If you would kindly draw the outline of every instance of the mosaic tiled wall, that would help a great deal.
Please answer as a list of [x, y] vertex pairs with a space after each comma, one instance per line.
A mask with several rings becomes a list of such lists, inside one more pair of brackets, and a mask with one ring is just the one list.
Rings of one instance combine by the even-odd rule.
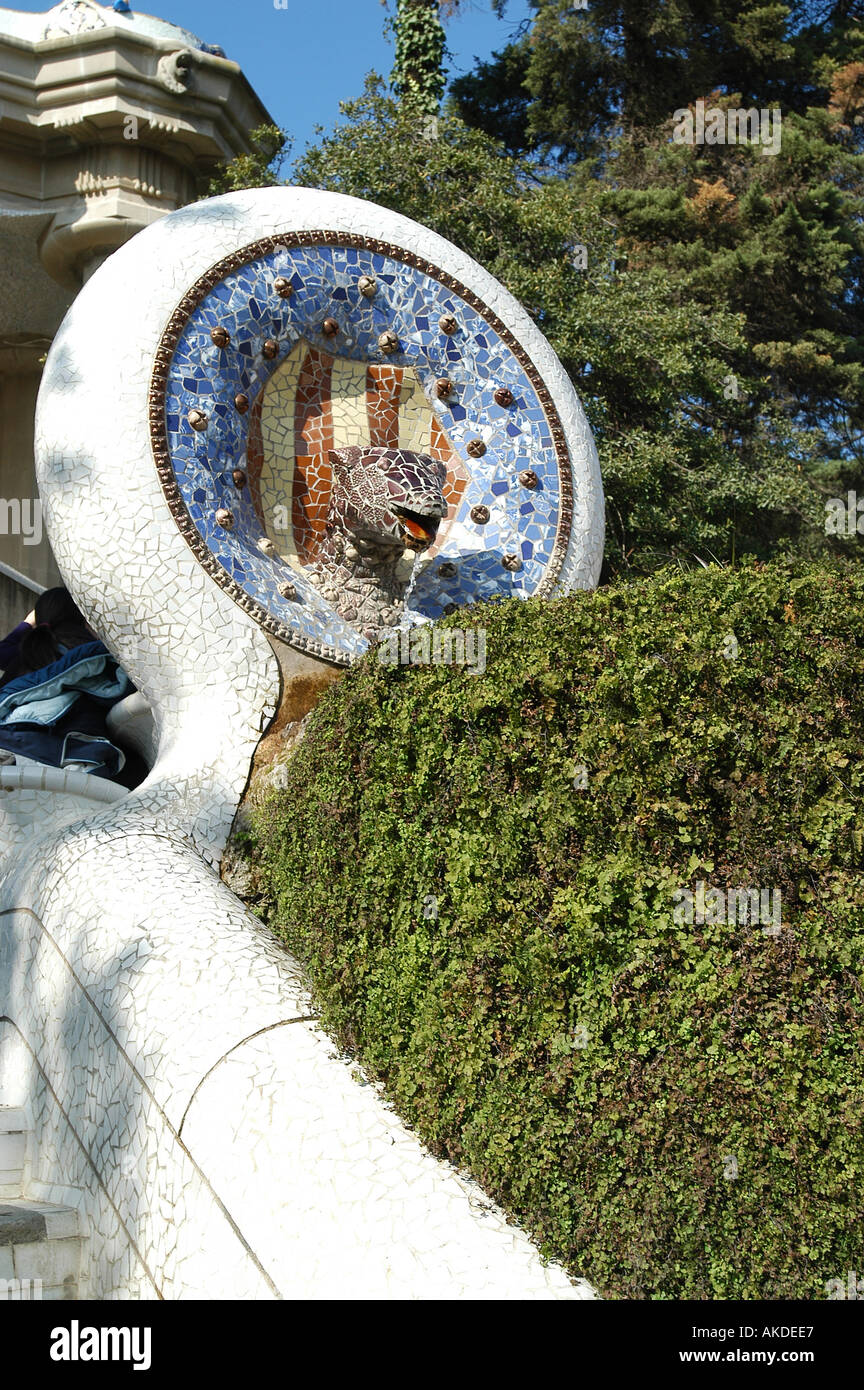
[[[443, 461], [449, 474], [443, 491], [451, 517], [460, 506], [469, 473], [451, 444], [413, 369], [336, 357], [301, 340], [284, 356], [251, 407], [245, 453], [251, 500], [263, 534], [273, 540], [281, 557], [289, 562], [310, 563], [316, 558], [331, 495], [332, 473], [328, 457], [330, 450], [348, 445], [410, 449]], [[428, 554], [436, 554], [448, 523], [439, 530], [439, 542]], [[281, 526], [282, 516], [291, 524]]]
[[[538, 548], [555, 544], [552, 526], [533, 536], [539, 504], [561, 507], [560, 431], [569, 457], [573, 514], [553, 588], [595, 583], [602, 544], [602, 496], [588, 426], [567, 378], [542, 337], [502, 288], [458, 250], [405, 218], [352, 199], [307, 190], [267, 189], [232, 195], [184, 208], [132, 239], [90, 279], [65, 320], [46, 363], [37, 419], [37, 466], [45, 519], [61, 572], [85, 614], [147, 699], [155, 717], [159, 753], [148, 780], [117, 803], [53, 817], [41, 792], [28, 837], [17, 820], [0, 842], [19, 848], [0, 859], [0, 1028], [15, 1039], [40, 1158], [34, 1195], [79, 1204], [91, 1231], [91, 1293], [119, 1297], [429, 1297], [582, 1298], [592, 1291], [551, 1265], [467, 1182], [423, 1151], [371, 1087], [359, 1085], [316, 1028], [294, 964], [215, 875], [262, 734], [280, 699], [279, 666], [266, 634], [305, 635], [271, 593], [272, 556], [250, 563], [209, 526], [210, 506], [231, 496], [234, 466], [246, 452], [245, 528], [252, 548], [279, 487], [293, 522], [281, 566], [292, 571], [311, 553], [327, 481], [318, 464], [330, 429], [424, 441], [448, 463], [453, 514], [430, 561], [428, 588], [415, 599], [433, 608], [445, 593], [433, 576], [440, 556], [459, 552], [463, 584], [493, 573], [501, 545], [527, 544], [523, 566], [503, 583], [539, 584]], [[415, 324], [424, 352], [379, 363], [369, 345], [378, 307], [347, 304], [358, 266], [417, 283], [411, 255], [462, 285], [458, 301], [442, 278], [436, 309], [449, 303], [515, 394], [513, 406], [489, 403], [486, 385], [459, 377], [466, 342]], [[380, 241], [402, 255], [372, 251], [344, 270], [346, 298], [334, 299], [333, 280], [291, 329], [303, 291], [274, 305], [277, 353], [264, 358], [247, 315], [251, 281], [232, 299], [225, 276], [268, 277], [322, 256], [321, 227], [348, 248]], [[549, 396], [539, 411], [512, 358], [494, 358], [493, 319], [517, 342]], [[435, 406], [428, 384], [443, 360], [469, 408], [463, 417]], [[538, 488], [519, 491], [517, 420], [537, 439]], [[340, 322], [341, 345], [315, 338], [312, 329], [326, 307]], [[171, 391], [170, 454], [153, 455], [168, 420], [153, 384]], [[481, 494], [499, 518], [478, 529], [463, 518]], [[219, 303], [235, 356], [228, 358], [211, 337]], [[187, 433], [180, 416], [204, 404], [209, 429]], [[335, 661], [360, 645], [348, 624], [331, 649]], [[190, 351], [186, 377], [165, 334]], [[238, 251], [264, 241], [268, 248], [234, 266]], [[394, 317], [392, 331], [408, 346], [409, 324]], [[368, 362], [353, 340], [366, 322]], [[492, 430], [477, 459], [466, 445]], [[251, 398], [248, 412], [236, 411], [231, 392]], [[199, 433], [219, 446], [199, 457]], [[471, 319], [468, 295], [486, 306]]]
[[314, 231], [259, 240], [232, 253], [192, 286], [171, 318], [158, 352], [150, 407], [154, 444], [166, 495], [194, 550], [215, 562], [212, 574], [235, 596], [243, 595], [270, 631], [306, 650], [345, 662], [365, 650], [366, 638], [336, 614], [309, 582], [303, 565], [315, 560], [331, 490], [330, 451], [347, 445], [399, 447], [425, 453], [446, 462], [448, 515], [434, 548], [417, 560], [406, 600], [407, 618], [433, 618], [474, 600], [552, 592], [568, 551], [576, 501], [582, 503], [575, 529], [592, 563], [594, 535], [584, 536], [585, 505], [596, 505], [596, 469], [574, 466], [562, 417], [528, 349], [474, 290], [409, 248], [342, 232]]

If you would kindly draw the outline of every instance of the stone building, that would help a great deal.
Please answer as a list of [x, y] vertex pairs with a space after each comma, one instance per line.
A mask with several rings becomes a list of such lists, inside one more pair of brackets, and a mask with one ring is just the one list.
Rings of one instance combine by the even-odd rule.
[[[45, 13], [29, 13], [0, 8], [0, 628], [4, 633], [29, 607], [36, 592], [59, 580], [49, 545], [42, 532], [33, 467], [33, 419], [43, 357], [65, 313], [83, 282], [112, 251], [154, 220], [201, 195], [214, 164], [250, 149], [249, 130], [272, 120], [237, 65], [221, 49], [168, 22], [132, 11], [123, 0], [113, 9], [88, 0], [63, 0]], [[105, 324], [106, 333], [121, 331], [118, 324]]]

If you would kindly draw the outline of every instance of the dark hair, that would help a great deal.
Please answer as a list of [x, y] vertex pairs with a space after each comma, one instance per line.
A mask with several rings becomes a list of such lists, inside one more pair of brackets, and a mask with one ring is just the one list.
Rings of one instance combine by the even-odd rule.
[[45, 591], [37, 600], [35, 606], [36, 627], [24, 635], [19, 646], [16, 676], [39, 670], [57, 660], [63, 651], [96, 640], [86, 625], [84, 618], [65, 587], [59, 586]]

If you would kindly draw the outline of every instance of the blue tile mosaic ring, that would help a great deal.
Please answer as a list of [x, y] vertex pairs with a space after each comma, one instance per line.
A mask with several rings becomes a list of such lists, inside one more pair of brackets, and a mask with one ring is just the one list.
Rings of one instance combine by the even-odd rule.
[[151, 436], [160, 479], [175, 518], [194, 552], [218, 582], [274, 636], [331, 661], [347, 664], [367, 649], [367, 637], [323, 600], [308, 573], [324, 530], [332, 481], [331, 452], [352, 446], [412, 449], [445, 464], [447, 513], [434, 544], [413, 565], [402, 623], [424, 622], [475, 601], [559, 591], [578, 499], [566, 433], [550, 392], [523, 343], [479, 296], [444, 270], [404, 246], [327, 228], [261, 238], [224, 257], [192, 285], [171, 317], [157, 352], [151, 387]]

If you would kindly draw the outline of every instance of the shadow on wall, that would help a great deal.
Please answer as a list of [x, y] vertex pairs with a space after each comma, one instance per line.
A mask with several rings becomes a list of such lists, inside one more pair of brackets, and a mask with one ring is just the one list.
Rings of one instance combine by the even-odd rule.
[[[141, 1255], [141, 1230], [149, 1203], [147, 1161], [154, 1158], [144, 1102], [146, 1094], [106, 1017], [105, 1007], [134, 987], [137, 943], [131, 941], [98, 964], [98, 980], [87, 963], [87, 942], [82, 940], [77, 960], [68, 959], [63, 943], [54, 940], [31, 911], [7, 909], [0, 914], [0, 982], [6, 999], [0, 1025], [0, 1058], [5, 1063], [0, 1103], [24, 1107], [32, 1128], [23, 1196], [78, 1208], [85, 1241], [80, 1297], [105, 1298], [117, 1294], [147, 1299], [160, 1297], [156, 1276]], [[51, 1285], [50, 1270], [46, 1270], [42, 1283]]]

